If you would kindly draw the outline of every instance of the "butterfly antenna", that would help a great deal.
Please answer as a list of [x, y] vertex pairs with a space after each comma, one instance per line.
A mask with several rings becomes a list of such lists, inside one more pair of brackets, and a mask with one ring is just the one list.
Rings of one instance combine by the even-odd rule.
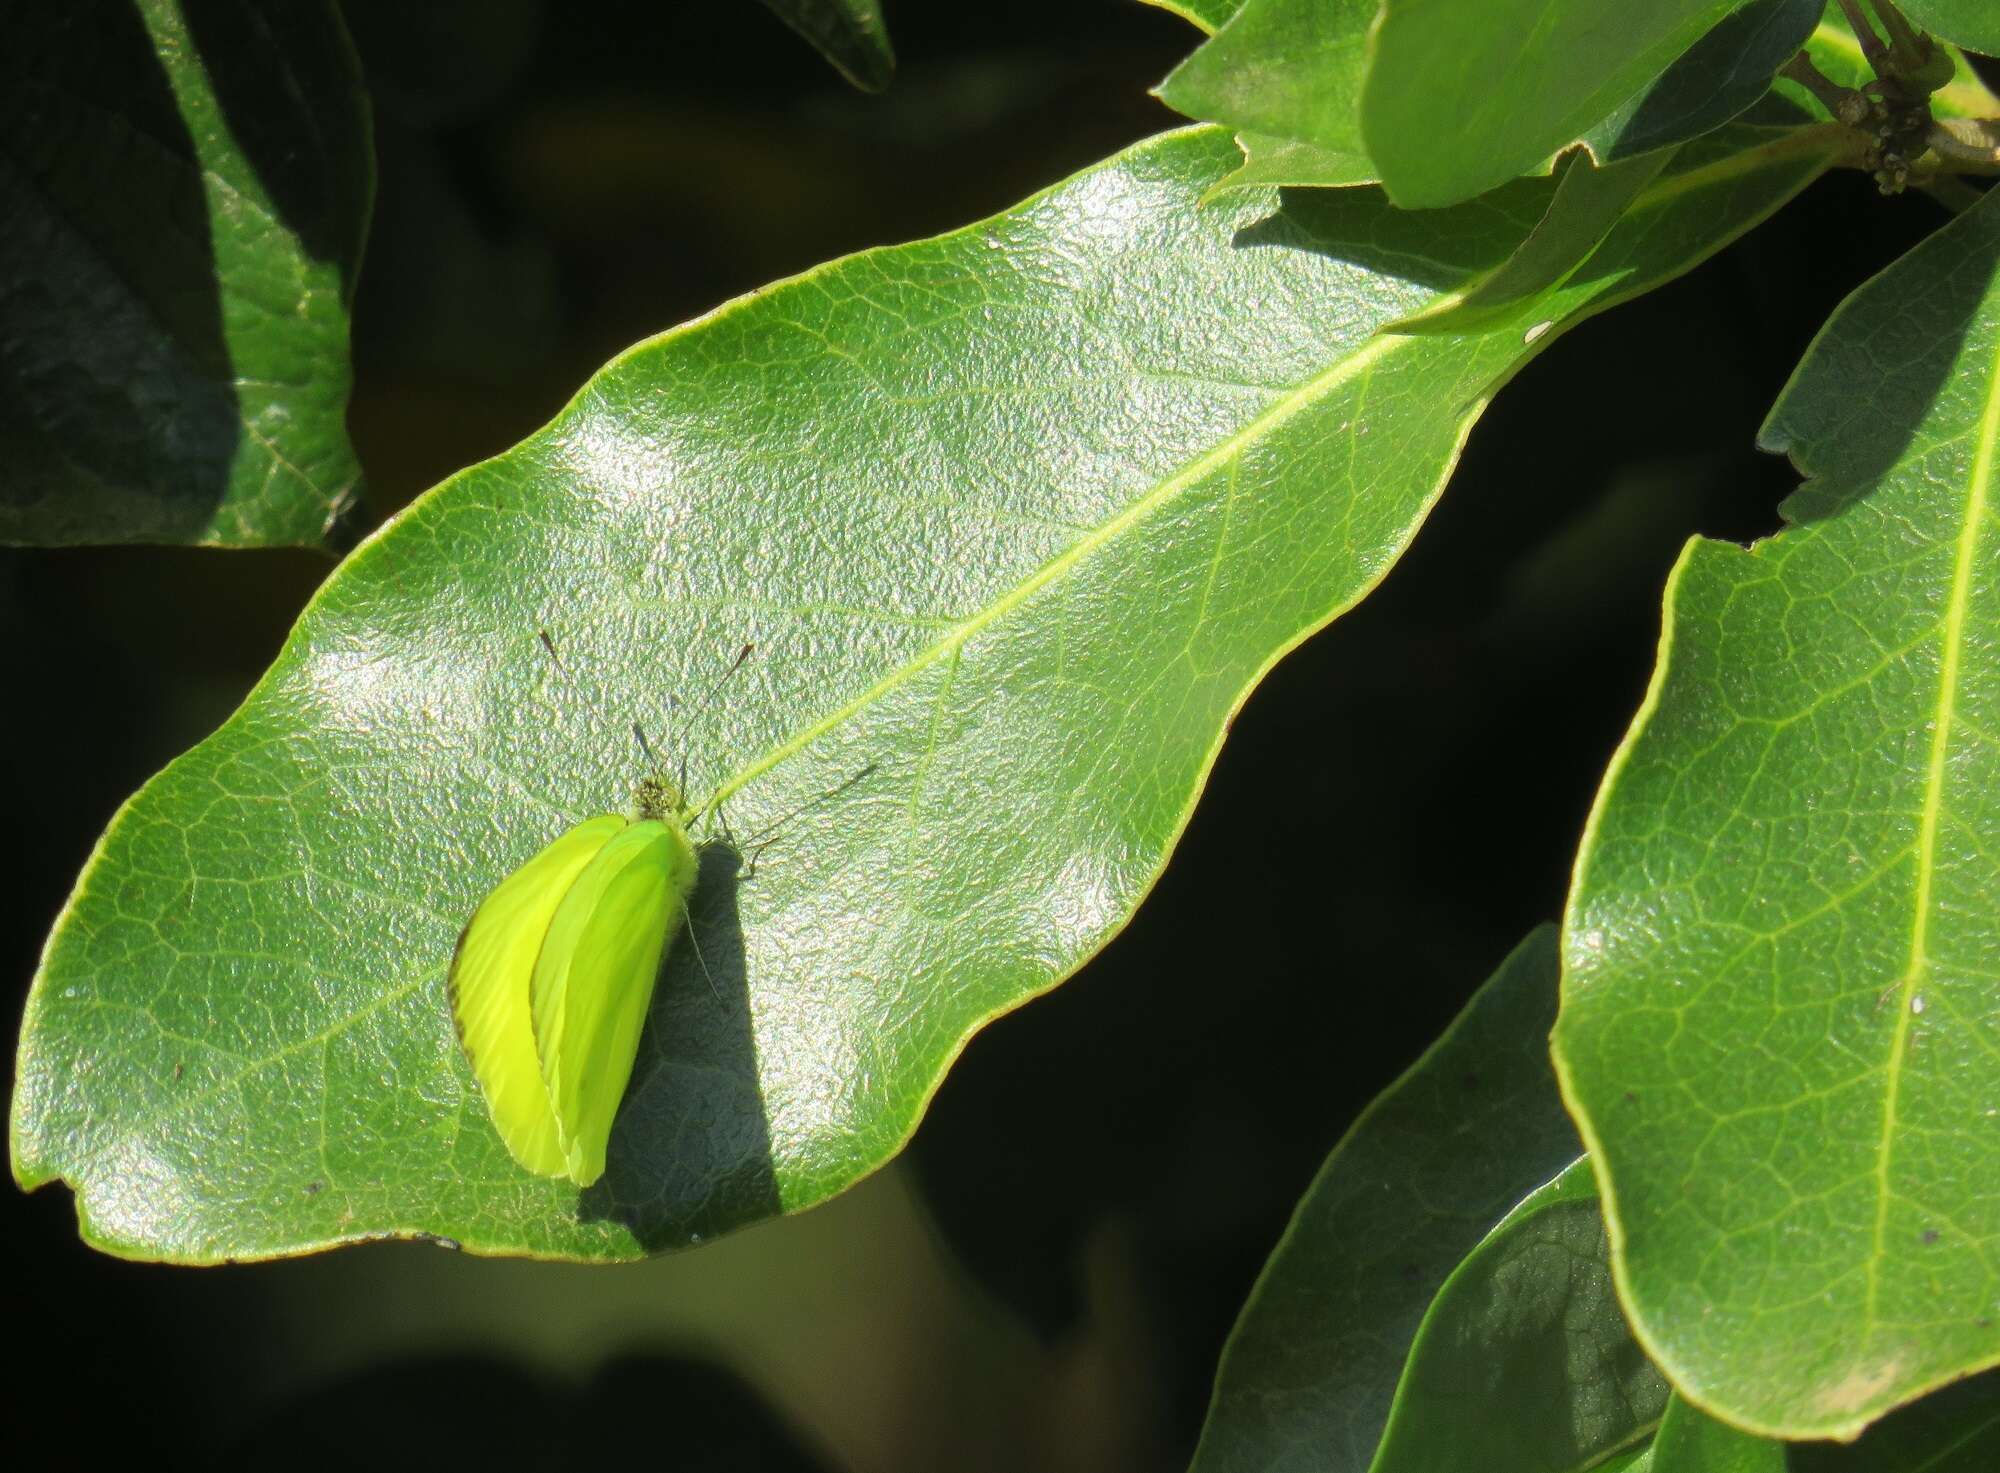
[[712, 974], [706, 966], [705, 958], [700, 947], [692, 914], [684, 900], [681, 902], [689, 940], [712, 995], [719, 1009], [726, 1015], [728, 1009], [722, 998]]
[[[746, 641], [728, 668], [710, 684], [686, 714], [691, 717], [703, 711], [721, 688], [747, 661], [754, 650], [754, 644]], [[684, 795], [687, 790], [687, 752], [684, 744], [677, 779], [679, 789]], [[681, 704], [670, 697], [669, 706], [677, 727], [681, 719], [676, 708]]]

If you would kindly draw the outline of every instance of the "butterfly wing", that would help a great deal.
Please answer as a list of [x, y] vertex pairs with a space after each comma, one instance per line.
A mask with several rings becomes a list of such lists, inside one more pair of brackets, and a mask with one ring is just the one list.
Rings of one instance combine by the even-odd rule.
[[572, 1180], [587, 1187], [602, 1175], [610, 1129], [631, 1075], [658, 968], [670, 940], [677, 933], [698, 867], [696, 855], [679, 824], [666, 819], [635, 822], [604, 845], [568, 890], [551, 922], [532, 979], [533, 1028], [557, 1135]]
[[536, 961], [558, 910], [580, 876], [629, 822], [619, 815], [605, 815], [579, 824], [558, 837], [496, 887], [477, 910], [459, 940], [450, 972], [449, 991], [458, 1032], [502, 1139], [518, 1163], [541, 1176], [566, 1176], [569, 1169], [539, 1064], [533, 1029], [531, 986]]

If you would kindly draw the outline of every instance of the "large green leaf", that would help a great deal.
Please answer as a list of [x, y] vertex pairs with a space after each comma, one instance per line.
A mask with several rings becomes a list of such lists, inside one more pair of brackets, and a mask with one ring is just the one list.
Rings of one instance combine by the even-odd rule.
[[2000, 12], [1990, 0], [1899, 0], [1899, 7], [1908, 18], [1937, 37], [1965, 48], [2000, 57]]
[[[483, 1251], [627, 1257], [825, 1198], [893, 1154], [969, 1033], [1064, 977], [1120, 928], [1167, 858], [1235, 708], [1272, 660], [1369, 591], [1416, 532], [1485, 397], [1566, 323], [1679, 272], [1776, 207], [1828, 165], [1830, 136], [1753, 133], [1663, 179], [1527, 329], [1456, 339], [1375, 334], [1512, 250], [1544, 208], [1547, 184], [1532, 180], [1453, 213], [1413, 217], [1366, 190], [1197, 203], [1237, 157], [1225, 133], [1199, 128], [1145, 143], [988, 222], [934, 241], [851, 257], [753, 295], [615, 359], [544, 432], [430, 493], [349, 558], [307, 609], [273, 668], [227, 725], [148, 784], [114, 820], [52, 936], [28, 1006], [13, 1110], [14, 1169], [23, 1183], [68, 1178], [88, 1237], [120, 1252], [190, 1260], [278, 1253], [379, 1233], [440, 1233]], [[622, 725], [637, 715], [725, 811], [755, 862], [739, 875], [718, 846], [696, 893], [691, 945], [674, 949], [602, 1183], [584, 1193], [521, 1174], [501, 1150], [454, 1041], [442, 984], [454, 937], [481, 896], [568, 823], [624, 803], [640, 763]], [[703, 718], [658, 731], [669, 693], [698, 693], [748, 640], [758, 657]], [[538, 644], [547, 629], [574, 677], [560, 681]]]
[[238, 0], [142, 0], [94, 5], [24, 4], [8, 7], [0, 80], [0, 542], [184, 542], [226, 546], [309, 545], [329, 540], [358, 492], [359, 471], [343, 425], [349, 388], [348, 309], [373, 186], [366, 100], [336, 7], [322, 0], [268, 7]]
[[1556, 1006], [1557, 951], [1552, 927], [1524, 940], [1431, 1049], [1367, 1109], [1327, 1158], [1266, 1265], [1225, 1348], [1213, 1399], [1193, 1466], [1196, 1473], [1367, 1469], [1373, 1460], [1411, 1344], [1435, 1294], [1468, 1253], [1511, 1209], [1574, 1162], [1580, 1147], [1556, 1088], [1544, 1043]]
[[1565, 932], [1565, 1003], [1555, 1042], [1567, 1093], [1605, 1177], [1622, 1287], [1640, 1335], [1682, 1391], [1736, 1423], [1779, 1436], [1851, 1436], [1891, 1406], [2000, 1359], [2000, 810], [2000, 469], [2000, 198], [1991, 196], [1849, 298], [1815, 341], [1766, 425], [1765, 444], [1791, 454], [1811, 479], [1786, 507], [1792, 527], [1752, 549], [1696, 540], [1674, 573], [1655, 684], [1604, 783], [1579, 860]]
[[878, 0], [764, 0], [764, 4], [811, 44], [855, 86], [871, 92], [885, 90], [894, 76], [895, 58]]
[[[1366, 147], [1393, 199], [1408, 207], [1438, 207], [1466, 199], [1544, 165], [1551, 156], [1636, 95], [1743, 0], [1540, 0], [1384, 0], [1362, 96], [1361, 123]], [[1307, 10], [1313, 0], [1277, 0]]]

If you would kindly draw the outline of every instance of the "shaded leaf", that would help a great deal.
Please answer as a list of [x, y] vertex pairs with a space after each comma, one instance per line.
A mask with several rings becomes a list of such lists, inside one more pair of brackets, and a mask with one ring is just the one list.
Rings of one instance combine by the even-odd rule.
[[1479, 331], [1519, 317], [1586, 259], [1626, 210], [1669, 161], [1665, 151], [1595, 167], [1580, 150], [1564, 169], [1546, 215], [1512, 255], [1493, 270], [1397, 326], [1399, 331], [1454, 332]]
[[1797, 53], [1814, 31], [1824, 8], [1823, 0], [1754, 0], [1721, 20], [1651, 84], [1582, 134], [1582, 140], [1601, 164], [1626, 158], [1693, 138], [1736, 117], [1766, 93], [1776, 70]]
[[13, 5], [0, 61], [0, 473], [0, 541], [20, 543], [181, 542], [228, 546], [315, 545], [337, 536], [360, 480], [346, 432], [348, 312], [373, 186], [366, 99], [337, 9], [321, 0], [270, 8], [236, 0], [146, 0], [135, 5]]
[[2000, 919], [2000, 539], [1995, 512], [2000, 451], [2000, 199], [1990, 196], [1850, 297], [1814, 342], [1764, 428], [1765, 445], [1790, 452], [1810, 479], [1785, 507], [1791, 527], [1755, 548], [1695, 540], [1674, 572], [1655, 683], [1602, 787], [1581, 854], [1565, 927], [1565, 1005], [1555, 1036], [1559, 1071], [1606, 1183], [1626, 1302], [1643, 1340], [1680, 1388], [1737, 1424], [1783, 1437], [1851, 1436], [1889, 1408], [2000, 1358]]
[[[1635, 96], [1742, 0], [1656, 0], [1643, 6], [1612, 0], [1384, 0], [1362, 96], [1361, 122], [1366, 154], [1373, 159], [1392, 198], [1406, 207], [1437, 207], [1463, 200], [1543, 166], [1548, 159]], [[1306, 9], [1311, 0], [1272, 0]], [[1310, 138], [1298, 129], [1272, 130]]]
[[853, 85], [870, 93], [884, 90], [893, 78], [896, 61], [878, 0], [763, 0], [767, 7], [814, 47]]
[[[67, 1177], [89, 1239], [121, 1252], [188, 1260], [281, 1253], [380, 1233], [441, 1234], [479, 1251], [626, 1258], [824, 1199], [895, 1153], [969, 1033], [1072, 972], [1123, 924], [1167, 858], [1236, 705], [1274, 658], [1372, 589], [1416, 531], [1484, 400], [1564, 324], [1671, 277], [1759, 220], [1827, 167], [1824, 139], [1754, 132], [1663, 182], [1548, 303], [1545, 330], [1449, 340], [1375, 333], [1510, 253], [1545, 208], [1547, 185], [1531, 180], [1454, 213], [1415, 217], [1365, 190], [1198, 205], [1238, 155], [1225, 134], [1204, 128], [1145, 143], [983, 224], [931, 241], [854, 256], [752, 295], [619, 356], [543, 432], [424, 496], [329, 579], [239, 713], [145, 787], [116, 818], [57, 925], [28, 1005], [14, 1098], [13, 1168], [25, 1184]], [[624, 803], [642, 765], [625, 727], [710, 684], [745, 641], [759, 654], [705, 717], [671, 729], [666, 752], [743, 839], [710, 848], [689, 929], [663, 976], [603, 1182], [583, 1193], [518, 1171], [495, 1136], [453, 1036], [442, 985], [454, 938], [482, 895], [562, 829]], [[574, 677], [563, 683], [538, 647], [547, 628]]]
[[1418, 1473], [1474, 1465], [1500, 1473], [1580, 1473], [1651, 1432], [1668, 1400], [1669, 1388], [1629, 1333], [1612, 1287], [1607, 1240], [1588, 1160], [1580, 1160], [1520, 1204], [1455, 1269], [1428, 1310], [1409, 1357], [1372, 1473]]
[[1408, 1352], [1433, 1297], [1466, 1255], [1522, 1200], [1574, 1162], [1580, 1147], [1557, 1092], [1544, 1041], [1556, 1011], [1557, 955], [1553, 928], [1543, 928], [1521, 943], [1426, 1054], [1366, 1109], [1324, 1163], [1260, 1276], [1228, 1341], [1194, 1465], [1195, 1473], [1296, 1469], [1366, 1469], [1374, 1458]]

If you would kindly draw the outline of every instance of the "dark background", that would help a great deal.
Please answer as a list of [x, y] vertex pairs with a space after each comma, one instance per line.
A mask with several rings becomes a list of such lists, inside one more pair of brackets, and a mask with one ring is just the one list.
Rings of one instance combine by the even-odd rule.
[[[1751, 445], [1759, 419], [1838, 298], [1942, 219], [1924, 199], [1882, 200], [1858, 177], [1838, 177], [1687, 279], [1571, 332], [1522, 373], [1481, 421], [1435, 519], [1378, 594], [1275, 670], [1244, 710], [1173, 865], [1128, 930], [1079, 976], [973, 1041], [901, 1163], [824, 1209], [632, 1270], [466, 1261], [433, 1249], [390, 1245], [265, 1266], [186, 1271], [116, 1262], [81, 1247], [64, 1190], [0, 1199], [9, 1257], [7, 1321], [33, 1364], [4, 1383], [16, 1424], [46, 1428], [93, 1463], [121, 1457], [569, 1466], [637, 1444], [676, 1468], [1149, 1469], [1184, 1465], [1227, 1327], [1314, 1168], [1361, 1105], [1408, 1064], [1526, 929], [1557, 914], [1588, 799], [1649, 675], [1663, 574], [1687, 535], [1762, 536], [1794, 475]], [[861, 97], [756, 4], [349, 1], [346, 8], [375, 96], [380, 187], [356, 313], [354, 427], [377, 519], [458, 466], [503, 449], [549, 417], [595, 367], [634, 340], [828, 256], [962, 225], [1177, 119], [1145, 93], [1198, 38], [1182, 21], [1126, 0], [973, 0], [888, 7], [901, 72], [887, 96]], [[13, 694], [4, 793], [19, 869], [0, 915], [0, 964], [24, 996], [42, 939], [108, 815], [136, 785], [222, 720], [266, 665], [329, 563], [313, 555], [137, 549], [0, 552], [0, 686]]]

